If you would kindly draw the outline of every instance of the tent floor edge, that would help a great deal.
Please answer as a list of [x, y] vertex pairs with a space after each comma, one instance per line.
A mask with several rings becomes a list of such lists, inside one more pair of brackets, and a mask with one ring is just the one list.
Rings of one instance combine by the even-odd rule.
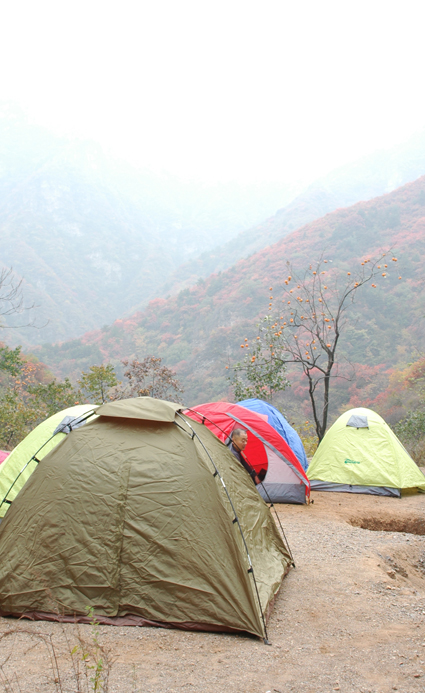
[[91, 616], [80, 614], [61, 614], [39, 611], [31, 611], [20, 613], [0, 610], [0, 617], [5, 618], [27, 619], [33, 621], [44, 621], [62, 623], [87, 624], [91, 625], [95, 622], [96, 624], [123, 627], [129, 626], [134, 627], [150, 627], [190, 631], [238, 634], [242, 636], [259, 638], [264, 639], [263, 635], [223, 625], [215, 624], [192, 622], [166, 622], [156, 621], [132, 614], [126, 614], [121, 616], [109, 617], [99, 615], [95, 613]]
[[392, 497], [401, 498], [401, 490], [397, 488], [380, 486], [352, 485], [333, 482], [329, 482], [320, 480], [310, 480], [312, 491], [331, 492], [337, 492], [361, 494], [384, 496], [388, 496]]

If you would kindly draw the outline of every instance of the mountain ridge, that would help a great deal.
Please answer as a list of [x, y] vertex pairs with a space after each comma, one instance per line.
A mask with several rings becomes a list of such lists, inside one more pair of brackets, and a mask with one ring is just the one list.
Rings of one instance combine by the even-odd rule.
[[[373, 368], [388, 368], [407, 361], [420, 346], [425, 335], [423, 315], [425, 311], [421, 257], [425, 249], [425, 176], [391, 193], [332, 212], [302, 227], [273, 245], [239, 262], [228, 270], [213, 275], [167, 299], [157, 298], [151, 301], [146, 309], [100, 330], [95, 330], [70, 343], [56, 346], [46, 345], [33, 350], [35, 354], [59, 373], [74, 376], [93, 362], [110, 361], [119, 368], [121, 358], [134, 356], [140, 358], [149, 353], [162, 357], [167, 365], [175, 369], [186, 390], [187, 404], [229, 396], [229, 387], [225, 366], [240, 359], [240, 342], [246, 336], [250, 338], [255, 334], [256, 325], [267, 310], [270, 284], [277, 296], [282, 289], [289, 259], [299, 271], [314, 261], [324, 252], [342, 272], [359, 265], [361, 258], [375, 254], [384, 249], [396, 248], [402, 280], [382, 278], [376, 289], [365, 287], [353, 307], [341, 353], [355, 363]], [[397, 328], [393, 327], [397, 316]]]
[[[281, 184], [258, 186], [184, 183], [171, 176], [136, 169], [105, 154], [100, 146], [93, 143], [56, 137], [41, 128], [27, 125], [19, 115], [12, 117], [0, 113], [0, 232], [3, 240], [1, 266], [14, 268], [17, 279], [23, 278], [25, 301], [39, 305], [36, 315], [38, 325], [48, 322], [47, 327], [30, 331], [15, 329], [14, 341], [26, 344], [70, 338], [106, 323], [156, 295], [165, 278], [185, 260], [225, 240], [276, 208], [277, 201], [289, 200], [293, 192]], [[16, 328], [18, 321], [11, 318], [8, 323]]]
[[[210, 274], [225, 270], [242, 257], [248, 257], [262, 248], [273, 243], [306, 224], [322, 217], [329, 212], [380, 196], [416, 179], [425, 173], [425, 131], [414, 135], [406, 141], [390, 149], [377, 151], [354, 162], [338, 168], [311, 184], [290, 202], [262, 223], [240, 233], [217, 250], [210, 251], [178, 268], [179, 277], [175, 272], [161, 291], [161, 296], [192, 285], [200, 278], [204, 278]], [[246, 250], [240, 252], [241, 247]]]
[[[22, 278], [25, 300], [38, 306], [32, 313], [37, 327], [30, 329], [20, 328], [20, 316], [9, 318], [9, 324], [15, 328], [7, 336], [12, 344], [22, 343], [25, 348], [39, 343], [64, 341], [143, 309], [152, 298], [176, 293], [256, 252], [333, 209], [385, 191], [388, 187], [425, 171], [425, 135], [421, 133], [398, 147], [375, 153], [329, 174], [311, 185], [294, 199], [298, 184], [283, 190], [257, 186], [246, 188], [232, 184], [221, 185], [185, 184], [168, 175], [153, 176], [148, 172], [134, 169], [106, 155], [98, 144], [56, 137], [39, 127], [27, 127], [18, 117], [0, 117], [0, 232], [2, 236], [2, 267], [14, 267], [17, 279]], [[280, 211], [252, 227], [253, 217], [278, 198]]]

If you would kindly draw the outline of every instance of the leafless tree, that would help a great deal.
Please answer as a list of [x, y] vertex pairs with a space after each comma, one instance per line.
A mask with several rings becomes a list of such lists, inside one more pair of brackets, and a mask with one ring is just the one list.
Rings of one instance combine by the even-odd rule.
[[[11, 315], [20, 314], [32, 310], [36, 305], [24, 306], [23, 285], [23, 280], [17, 278], [12, 268], [3, 267], [0, 271], [0, 328], [12, 327], [4, 323], [4, 318]], [[33, 322], [29, 321], [23, 325], [15, 325], [14, 327], [34, 326]]]
[[148, 396], [169, 401], [180, 401], [183, 389], [175, 376], [175, 372], [163, 365], [161, 357], [147, 356], [141, 362], [135, 359], [131, 361], [127, 359], [121, 361], [127, 370], [124, 372], [124, 376], [128, 379], [128, 383], [124, 385], [119, 385], [114, 388], [110, 394], [111, 399], [122, 399], [128, 397]]
[[[338, 369], [336, 354], [344, 330], [348, 321], [347, 311], [354, 302], [358, 291], [366, 284], [370, 284], [372, 289], [377, 288], [373, 278], [379, 277], [383, 280], [392, 274], [388, 268], [388, 253], [383, 253], [376, 259], [364, 258], [354, 271], [341, 271], [334, 267], [322, 256], [314, 266], [310, 265], [303, 274], [297, 274], [288, 261], [288, 275], [283, 284], [283, 307], [276, 309], [271, 287], [269, 310], [260, 328], [259, 335], [249, 358], [250, 367], [273, 364], [277, 367], [293, 364], [301, 368], [307, 380], [309, 396], [317, 435], [320, 443], [325, 434], [328, 420], [330, 384], [333, 377], [345, 377]], [[397, 258], [390, 256], [390, 264], [397, 262]]]

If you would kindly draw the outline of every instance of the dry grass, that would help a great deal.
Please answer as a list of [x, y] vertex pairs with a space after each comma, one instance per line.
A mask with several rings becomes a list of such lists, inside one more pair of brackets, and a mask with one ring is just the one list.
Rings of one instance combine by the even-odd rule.
[[43, 662], [45, 669], [44, 678], [46, 682], [45, 691], [60, 693], [108, 693], [110, 674], [113, 662], [110, 650], [99, 642], [98, 623], [93, 619], [89, 637], [76, 623], [71, 631], [61, 623], [60, 642], [58, 642], [56, 629], [56, 641], [52, 632], [35, 631], [30, 628], [14, 627], [0, 635], [0, 687], [6, 693], [23, 693], [20, 684], [20, 671], [28, 672], [35, 663]]

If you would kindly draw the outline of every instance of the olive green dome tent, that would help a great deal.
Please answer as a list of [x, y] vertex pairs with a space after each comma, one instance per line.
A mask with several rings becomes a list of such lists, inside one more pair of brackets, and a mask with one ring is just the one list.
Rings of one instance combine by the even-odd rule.
[[122, 625], [160, 625], [223, 631], [245, 631], [266, 638], [266, 617], [292, 560], [266, 505], [242, 466], [208, 428], [180, 414], [180, 405], [144, 397], [105, 404], [97, 408], [95, 419], [72, 431], [41, 461], [10, 508], [0, 526], [0, 615], [87, 622], [87, 609], [92, 609], [98, 622]]
[[36, 468], [38, 463], [74, 428], [79, 426], [86, 421], [88, 415], [96, 409], [98, 405], [84, 404], [70, 407], [51, 416], [41, 423], [22, 440], [0, 466], [0, 519], [4, 516], [10, 505]]
[[310, 480], [312, 490], [327, 491], [337, 491], [400, 497], [402, 489], [418, 489], [425, 492], [425, 477], [386, 422], [377, 413], [365, 408], [356, 408], [342, 414], [326, 433], [317, 450], [307, 470], [307, 475]]

